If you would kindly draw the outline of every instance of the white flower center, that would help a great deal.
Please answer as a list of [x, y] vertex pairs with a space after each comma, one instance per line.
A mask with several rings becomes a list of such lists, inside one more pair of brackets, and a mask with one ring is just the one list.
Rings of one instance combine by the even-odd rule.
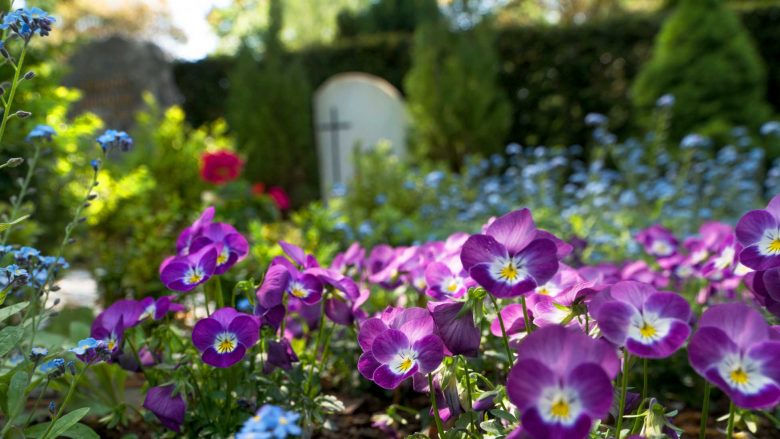
[[752, 359], [735, 354], [729, 354], [724, 357], [718, 365], [717, 368], [720, 375], [729, 386], [745, 394], [755, 394], [762, 390], [767, 384], [771, 384], [774, 381], [762, 374], [761, 368], [761, 364]]
[[664, 240], [659, 239], [654, 241], [651, 246], [651, 253], [658, 256], [667, 256], [671, 255], [674, 251], [674, 247]]
[[204, 272], [200, 266], [192, 267], [186, 273], [183, 281], [189, 285], [197, 284], [202, 281], [205, 276]]
[[417, 359], [417, 353], [411, 349], [407, 349], [401, 351], [397, 353], [395, 357], [389, 364], [390, 368], [395, 374], [400, 375], [406, 374], [410, 370], [411, 370], [416, 363]]
[[229, 252], [227, 246], [223, 246], [222, 250], [218, 256], [216, 263], [221, 266], [227, 262], [229, 258]]
[[758, 244], [759, 254], [766, 256], [772, 256], [780, 254], [780, 230], [776, 229], [771, 230], [766, 230], [763, 235]]
[[538, 403], [538, 409], [543, 420], [549, 423], [558, 423], [567, 426], [572, 425], [578, 418], [582, 411], [582, 403], [578, 395], [574, 390], [563, 387], [554, 386], [556, 387], [549, 387], [543, 390]]
[[295, 281], [290, 283], [289, 289], [289, 293], [295, 297], [300, 298], [306, 298], [309, 294], [308, 290], [304, 287], [302, 283], [297, 281]]
[[216, 336], [214, 343], [214, 349], [220, 354], [225, 354], [233, 352], [237, 348], [238, 342], [237, 337], [234, 333], [226, 332], [222, 332]]
[[645, 345], [649, 345], [666, 337], [669, 332], [672, 321], [671, 319], [659, 317], [651, 313], [646, 313], [643, 315], [639, 314], [632, 317], [628, 331], [628, 337]]
[[725, 270], [733, 264], [735, 256], [735, 248], [730, 246], [724, 249], [722, 253], [715, 259], [714, 264], [715, 268], [719, 270]]
[[490, 265], [490, 273], [493, 278], [506, 284], [513, 285], [520, 283], [528, 277], [528, 274], [524, 266], [524, 261], [518, 258], [509, 257], [507, 258], [498, 258]]

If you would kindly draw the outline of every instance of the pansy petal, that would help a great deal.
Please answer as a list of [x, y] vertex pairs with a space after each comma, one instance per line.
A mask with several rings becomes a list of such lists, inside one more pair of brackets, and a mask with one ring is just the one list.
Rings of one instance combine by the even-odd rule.
[[360, 346], [364, 352], [370, 352], [373, 342], [377, 335], [388, 329], [387, 325], [379, 318], [372, 318], [364, 321], [360, 326], [360, 330], [358, 336], [358, 341]]
[[399, 351], [409, 349], [411, 345], [406, 335], [401, 331], [394, 329], [387, 329], [378, 335], [374, 340], [372, 344], [371, 351], [376, 360], [382, 363], [388, 363], [393, 360]]
[[767, 210], [755, 210], [749, 212], [740, 218], [735, 229], [735, 233], [738, 240], [743, 246], [750, 246], [759, 242], [767, 230], [776, 230], [778, 227], [777, 221]]
[[223, 354], [218, 353], [213, 347], [209, 347], [203, 352], [202, 357], [203, 362], [214, 367], [223, 368], [229, 367], [240, 361], [244, 356], [246, 352], [246, 349], [243, 345], [239, 344], [232, 352]]
[[246, 348], [250, 348], [258, 341], [259, 335], [259, 324], [255, 317], [247, 315], [239, 315], [233, 319], [228, 328], [228, 331], [235, 334], [239, 343], [243, 344]]
[[231, 307], [224, 307], [215, 311], [211, 314], [210, 318], [220, 323], [224, 329], [229, 327], [234, 318], [240, 314], [237, 310]]
[[373, 376], [373, 381], [382, 388], [389, 389], [395, 389], [401, 382], [417, 373], [418, 366], [415, 363], [409, 371], [402, 375], [395, 375], [387, 364], [384, 364], [376, 369]]
[[666, 292], [653, 293], [648, 297], [644, 304], [643, 309], [645, 313], [650, 312], [660, 317], [669, 318], [674, 318], [686, 322], [690, 319], [691, 311], [689, 303], [679, 294]]
[[774, 268], [780, 267], [780, 254], [772, 255], [762, 255], [757, 245], [752, 245], [744, 248], [739, 255], [739, 262], [749, 268], [759, 271], [768, 270]]
[[688, 347], [688, 356], [690, 364], [700, 375], [705, 376], [706, 371], [721, 361], [724, 356], [730, 353], [734, 353], [739, 351], [738, 347], [731, 341], [726, 333], [719, 328], [711, 327], [700, 327], [691, 338]]
[[427, 314], [420, 318], [409, 320], [398, 328], [405, 334], [408, 339], [410, 344], [412, 344], [424, 337], [434, 332], [435, 327], [435, 323], [431, 314]]
[[192, 340], [197, 349], [201, 352], [212, 346], [217, 335], [218, 334], [224, 331], [224, 327], [220, 323], [215, 320], [210, 318], [206, 318], [197, 322], [194, 327], [192, 333]]
[[604, 418], [608, 414], [612, 401], [613, 391], [612, 384], [609, 377], [601, 366], [593, 363], [585, 363], [574, 369], [569, 375], [566, 384], [576, 390], [581, 401], [584, 409], [593, 419], [599, 419]]
[[527, 246], [536, 236], [536, 228], [529, 209], [525, 208], [508, 213], [498, 218], [489, 225], [486, 230], [486, 234], [493, 237], [507, 249], [510, 254], [515, 254]]
[[494, 238], [486, 235], [473, 235], [467, 240], [462, 249], [461, 254], [461, 260], [464, 268], [467, 272], [471, 272], [473, 268], [484, 265], [488, 265], [498, 258], [504, 258], [508, 257], [507, 249]]
[[532, 358], [519, 360], [512, 368], [508, 374], [506, 388], [507, 394], [511, 402], [522, 412], [535, 405], [546, 387], [557, 385], [555, 373], [549, 367], [539, 360]]
[[444, 345], [439, 337], [435, 335], [429, 335], [414, 343], [412, 348], [417, 354], [417, 361], [419, 365], [419, 372], [423, 373], [427, 373], [431, 372], [437, 368], [444, 358]]
[[594, 317], [597, 321], [602, 335], [608, 340], [618, 346], [625, 345], [628, 332], [631, 321], [636, 319], [640, 319], [638, 310], [627, 303], [615, 300], [605, 303], [599, 307]]
[[262, 284], [255, 294], [259, 304], [266, 308], [272, 308], [282, 303], [284, 291], [286, 290], [290, 279], [290, 273], [284, 265], [272, 265], [267, 271]]
[[762, 364], [762, 374], [772, 379], [772, 380], [780, 385], [780, 341], [765, 341], [755, 345], [747, 352], [747, 356]]
[[527, 271], [529, 275], [533, 278], [537, 285], [542, 285], [551, 279], [558, 270], [558, 260], [556, 254], [557, 248], [552, 240], [545, 239], [536, 239], [529, 244], [515, 256], [524, 262], [524, 267]]
[[381, 365], [373, 356], [370, 352], [364, 352], [360, 357], [358, 361], [358, 369], [361, 374], [367, 379], [372, 380], [374, 373]]
[[715, 305], [706, 310], [699, 320], [699, 328], [712, 326], [720, 329], [725, 332], [729, 339], [741, 347], [746, 348], [758, 342], [769, 338], [770, 330], [768, 324], [759, 312], [745, 304], [735, 302]]
[[521, 422], [524, 429], [528, 432], [530, 437], [534, 438], [555, 439], [583, 439], [587, 438], [592, 424], [591, 418], [584, 414], [577, 418], [575, 422], [570, 426], [566, 426], [560, 423], [546, 423], [540, 415], [537, 408], [534, 407], [522, 413]]

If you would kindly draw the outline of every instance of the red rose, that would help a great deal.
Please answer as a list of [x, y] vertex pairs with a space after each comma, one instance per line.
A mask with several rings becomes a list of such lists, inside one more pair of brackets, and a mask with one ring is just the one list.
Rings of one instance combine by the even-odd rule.
[[268, 195], [272, 198], [279, 210], [283, 211], [289, 209], [290, 205], [290, 200], [288, 195], [284, 189], [275, 185], [268, 190]]
[[220, 185], [235, 180], [240, 174], [244, 163], [235, 153], [225, 150], [212, 153], [204, 153], [202, 157], [201, 178], [205, 181], [210, 183]]

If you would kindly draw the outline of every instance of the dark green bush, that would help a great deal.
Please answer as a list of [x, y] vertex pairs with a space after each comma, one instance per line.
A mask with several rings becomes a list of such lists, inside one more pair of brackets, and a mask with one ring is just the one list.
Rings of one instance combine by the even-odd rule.
[[494, 153], [502, 150], [505, 137], [510, 124], [510, 106], [505, 94], [496, 83], [499, 67], [491, 29], [484, 25], [464, 32], [452, 32], [444, 21], [435, 21], [420, 27], [416, 30], [413, 52], [413, 64], [404, 81], [413, 128], [410, 144], [418, 156], [447, 162], [453, 169], [459, 169], [467, 153], [472, 152]]
[[756, 126], [766, 120], [769, 115], [769, 109], [766, 103], [766, 71], [760, 56], [738, 18], [733, 12], [724, 6], [723, 0], [682, 0], [664, 24], [656, 39], [652, 58], [643, 68], [632, 87], [633, 99], [637, 107], [640, 119], [649, 119], [656, 100], [665, 93], [670, 93], [676, 97], [675, 114], [670, 126], [672, 137], [679, 137], [691, 131], [723, 131], [717, 128], [735, 125]]
[[265, 47], [263, 62], [258, 64], [251, 49], [243, 48], [231, 73], [227, 113], [228, 121], [240, 151], [246, 155], [245, 176], [251, 181], [281, 187], [288, 191], [294, 201], [308, 200], [317, 194], [316, 152], [312, 130], [311, 107], [312, 96], [310, 83], [298, 60], [284, 57], [278, 33], [281, 28], [281, 2], [272, 0], [270, 12], [273, 25], [264, 39]]
[[342, 11], [337, 19], [339, 37], [353, 37], [360, 34], [379, 33], [391, 31], [401, 31], [412, 32], [422, 23], [439, 15], [437, 0], [379, 0], [363, 11]]
[[[642, 64], [649, 59], [653, 41], [663, 22], [664, 13], [621, 16], [602, 21], [593, 21], [577, 26], [530, 26], [501, 28], [497, 30], [496, 41], [501, 67], [499, 82], [510, 98], [513, 116], [510, 130], [505, 140], [529, 144], [543, 143], [549, 145], [588, 143], [591, 131], [581, 120], [587, 112], [595, 111], [610, 115], [611, 129], [620, 136], [630, 133], [633, 107], [629, 98], [629, 89]], [[403, 78], [411, 67], [411, 34], [397, 32], [362, 36], [337, 41], [328, 46], [314, 46], [285, 56], [300, 60], [314, 89], [334, 74], [349, 71], [361, 71], [381, 76], [405, 93]], [[228, 71], [233, 61], [230, 57], [178, 64], [175, 68], [176, 79], [186, 99], [184, 107], [189, 119], [195, 126], [218, 117], [225, 109], [225, 85]], [[756, 43], [767, 67], [767, 99], [776, 112], [780, 109], [780, 6], [766, 6], [753, 9], [737, 9], [738, 15]]]

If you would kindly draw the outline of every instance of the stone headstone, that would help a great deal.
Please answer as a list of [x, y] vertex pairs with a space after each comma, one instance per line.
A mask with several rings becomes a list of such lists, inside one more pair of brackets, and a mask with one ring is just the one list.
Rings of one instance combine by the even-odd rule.
[[314, 119], [319, 162], [320, 181], [323, 195], [326, 199], [336, 184], [347, 184], [354, 174], [353, 154], [358, 147], [358, 151], [372, 148], [380, 142], [389, 142], [394, 153], [401, 158], [405, 155], [408, 120], [404, 104], [399, 92], [389, 83], [381, 78], [363, 73], [343, 73], [328, 79], [317, 91], [314, 97]]
[[135, 119], [135, 113], [143, 108], [143, 92], [150, 92], [162, 109], [181, 102], [181, 96], [174, 82], [171, 60], [158, 46], [149, 42], [136, 41], [114, 36], [103, 40], [91, 42], [78, 49], [69, 60], [69, 72], [63, 81], [63, 85], [80, 89], [83, 94], [81, 100], [75, 104], [73, 110], [76, 114], [88, 111], [96, 114], [102, 118], [108, 128], [127, 130], [133, 126]]

